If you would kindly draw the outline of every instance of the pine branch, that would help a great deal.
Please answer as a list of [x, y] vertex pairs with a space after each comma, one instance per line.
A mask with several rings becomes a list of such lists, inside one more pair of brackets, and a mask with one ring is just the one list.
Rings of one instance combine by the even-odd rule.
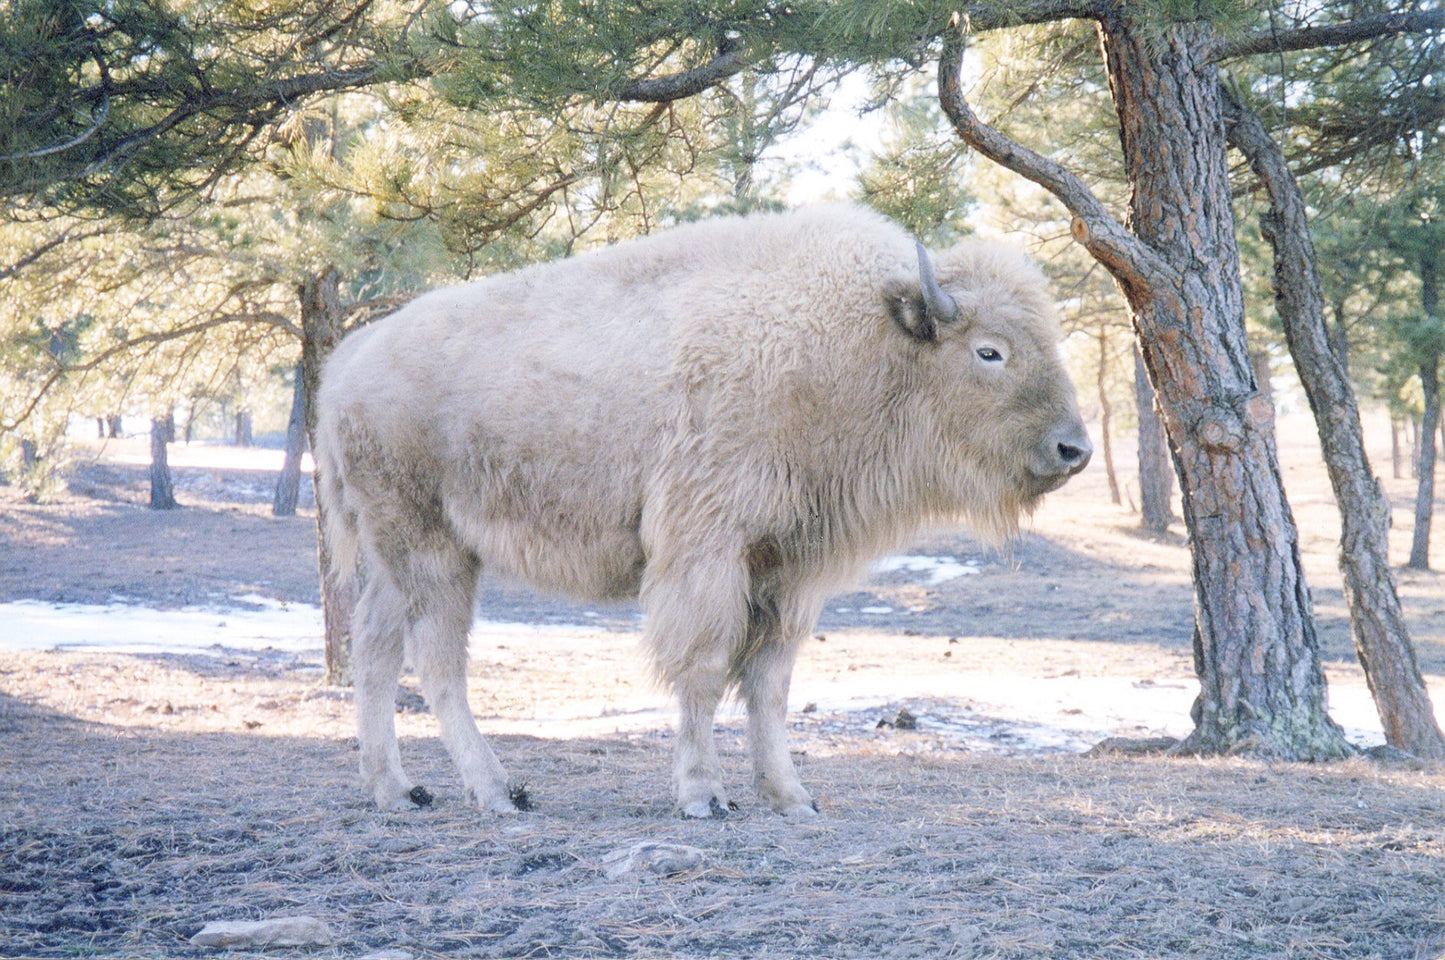
[[1267, 53], [1279, 53], [1345, 45], [1405, 33], [1432, 33], [1445, 30], [1445, 9], [1367, 16], [1337, 24], [1305, 27], [1284, 31], [1264, 30], [1237, 39], [1220, 42], [1211, 59], [1221, 60]]
[[1071, 19], [1097, 20], [1102, 18], [1112, 3], [1099, 0], [1034, 0], [1034, 2], [1016, 3], [976, 3], [966, 8], [964, 12], [969, 29], [980, 32], [1028, 24], [1042, 24]]
[[694, 96], [748, 68], [760, 60], [761, 56], [751, 55], [739, 47], [721, 50], [718, 55], [702, 66], [672, 74], [632, 81], [613, 91], [616, 100], [651, 103], [666, 103]]
[[[761, 62], [774, 51], [745, 50], [742, 46], [725, 43], [714, 58], [702, 66], [672, 74], [632, 81], [613, 91], [616, 100], [657, 103], [671, 102], [693, 96]], [[1035, 0], [1027, 3], [974, 3], [966, 11], [971, 27], [979, 31], [1069, 19], [1096, 19], [1100, 14], [1100, 4], [1095, 0]]]
[[1076, 240], [1117, 277], [1127, 280], [1173, 273], [1172, 269], [1125, 228], [1078, 177], [1061, 165], [1011, 140], [980, 120], [963, 97], [960, 80], [962, 59], [967, 37], [963, 31], [952, 31], [945, 35], [944, 46], [939, 62], [938, 84], [940, 104], [960, 137], [971, 147], [992, 161], [1042, 186], [1060, 200], [1073, 216], [1072, 232]]
[[421, 60], [414, 59], [397, 66], [384, 69], [375, 63], [344, 70], [325, 70], [252, 86], [207, 92], [187, 99], [156, 123], [136, 131], [110, 145], [89, 166], [93, 170], [122, 157], [132, 149], [161, 136], [188, 120], [198, 116], [226, 112], [238, 115], [230, 121], [259, 128], [279, 111], [311, 96], [321, 93], [334, 93], [368, 86], [386, 79], [409, 80], [431, 76], [432, 69]]
[[0, 281], [7, 280], [19, 274], [54, 250], [62, 247], [72, 242], [76, 242], [102, 235], [106, 232], [106, 228], [102, 227], [88, 230], [77, 234], [63, 233], [48, 240], [28, 251], [19, 259], [10, 264], [0, 266]]

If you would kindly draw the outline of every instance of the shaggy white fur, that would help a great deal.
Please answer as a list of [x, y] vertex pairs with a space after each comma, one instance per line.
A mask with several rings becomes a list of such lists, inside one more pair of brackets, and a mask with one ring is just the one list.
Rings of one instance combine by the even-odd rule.
[[674, 774], [677, 803], [686, 816], [719, 816], [729, 808], [711, 733], [715, 708], [731, 688], [746, 702], [756, 788], [773, 810], [810, 817], [817, 809], [795, 772], [785, 739], [785, 706], [794, 659], [826, 596], [925, 524], [962, 518], [990, 536], [1007, 536], [1040, 497], [1083, 467], [1092, 451], [1057, 351], [1058, 333], [1042, 276], [1017, 253], [970, 241], [936, 254], [936, 281], [957, 309], [940, 316], [922, 292], [920, 254], [903, 230], [870, 211], [839, 205], [698, 223], [594, 252], [427, 294], [392, 316], [346, 338], [326, 366], [319, 396], [318, 472], [337, 563], [365, 571], [354, 648], [363, 785], [379, 805], [404, 804], [413, 791], [396, 750], [392, 700], [404, 653], [416, 667], [448, 748], [475, 803], [489, 810], [513, 809], [506, 773], [476, 728], [465, 697], [466, 638], [480, 568], [585, 598], [640, 596], [648, 615], [645, 641], [655, 667], [681, 706]]

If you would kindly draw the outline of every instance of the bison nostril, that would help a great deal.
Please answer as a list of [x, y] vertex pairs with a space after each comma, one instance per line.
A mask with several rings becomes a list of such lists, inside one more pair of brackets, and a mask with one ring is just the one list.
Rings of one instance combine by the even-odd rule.
[[1089, 454], [1085, 450], [1077, 446], [1066, 443], [1059, 443], [1057, 448], [1061, 461], [1067, 465], [1072, 465], [1085, 458]]

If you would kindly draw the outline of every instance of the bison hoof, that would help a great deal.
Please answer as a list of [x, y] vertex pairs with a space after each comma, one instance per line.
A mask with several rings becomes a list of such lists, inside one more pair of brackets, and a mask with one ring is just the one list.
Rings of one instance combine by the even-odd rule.
[[426, 805], [418, 799], [418, 791], [430, 801], [430, 794], [424, 788], [411, 786], [403, 782], [390, 781], [368, 786], [365, 792], [377, 809], [387, 811], [402, 811]]
[[715, 796], [711, 796], [705, 803], [701, 800], [682, 806], [681, 811], [682, 819], [707, 819], [722, 820], [727, 818], [730, 812], [738, 809], [737, 804], [730, 802], [725, 803]]
[[792, 819], [807, 820], [815, 820], [821, 818], [822, 814], [815, 801], [809, 800], [808, 802], [794, 804], [781, 808], [777, 812], [784, 816]]
[[497, 790], [489, 791], [484, 795], [475, 790], [468, 791], [471, 803], [481, 811], [500, 814], [512, 814], [533, 809], [532, 802], [525, 786], [505, 786]]
[[434, 797], [424, 786], [416, 785], [408, 793], [408, 798], [412, 804], [419, 808], [431, 807]]

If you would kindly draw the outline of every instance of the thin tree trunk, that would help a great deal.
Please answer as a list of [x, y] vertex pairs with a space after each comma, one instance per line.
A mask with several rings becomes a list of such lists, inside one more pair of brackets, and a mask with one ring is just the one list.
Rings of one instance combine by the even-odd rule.
[[[1438, 349], [1420, 361], [1419, 371], [1424, 399], [1424, 405], [1419, 433], [1418, 478], [1413, 539], [1408, 567], [1419, 570], [1429, 570], [1429, 544], [1433, 512], [1436, 459], [1435, 437], [1437, 430], [1442, 430], [1439, 382], [1440, 355]], [[1438, 285], [1442, 253], [1436, 246], [1427, 243], [1421, 247], [1420, 257], [1422, 309], [1427, 320], [1440, 317]]]
[[1140, 353], [1136, 347], [1134, 352], [1135, 366], [1134, 386], [1138, 420], [1138, 462], [1141, 509], [1141, 526], [1147, 532], [1156, 536], [1164, 534], [1175, 518], [1172, 511], [1174, 471], [1166, 435], [1155, 405], [1155, 395]]
[[1345, 379], [1349, 381], [1350, 367], [1348, 327], [1345, 303], [1341, 300], [1337, 300], [1332, 304], [1335, 321], [1329, 331], [1330, 345], [1333, 354]]
[[1399, 418], [1392, 414], [1390, 415], [1392, 469], [1394, 480], [1402, 479], [1402, 450], [1400, 442], [1400, 434], [1402, 427]]
[[173, 414], [168, 412], [164, 417], [153, 417], [150, 431], [151, 449], [150, 482], [150, 508], [155, 509], [175, 509], [178, 505], [174, 493], [172, 477], [168, 464], [168, 456], [167, 445], [173, 434]]
[[237, 446], [250, 448], [253, 444], [253, 421], [251, 413], [247, 410], [240, 410], [235, 415], [235, 442]]
[[1441, 420], [1439, 381], [1439, 357], [1430, 357], [1420, 365], [1419, 373], [1424, 397], [1424, 409], [1419, 430], [1417, 481], [1414, 526], [1411, 550], [1407, 566], [1416, 570], [1429, 570], [1429, 545], [1433, 513], [1436, 454], [1435, 436]]
[[283, 466], [278, 479], [273, 505], [273, 516], [294, 516], [298, 500], [301, 475], [301, 458], [306, 449], [305, 410], [307, 395], [302, 369], [303, 364], [297, 364], [293, 388], [293, 400], [289, 418]]
[[1313, 411], [1342, 523], [1340, 564], [1357, 653], [1377, 706], [1388, 744], [1419, 756], [1445, 759], [1445, 739], [1435, 721], [1429, 695], [1419, 671], [1390, 568], [1387, 544], [1389, 506], [1368, 462], [1356, 399], [1329, 339], [1304, 200], [1280, 150], [1259, 121], [1225, 88], [1221, 88], [1232, 143], [1244, 154], [1265, 187], [1272, 207], [1261, 219], [1261, 232], [1274, 249], [1276, 306], [1295, 365]]
[[1268, 351], [1258, 350], [1252, 353], [1251, 361], [1256, 381], [1258, 392], [1273, 403], [1272, 374]]
[[[325, 630], [325, 660], [327, 683], [344, 686], [351, 682], [351, 622], [357, 598], [355, 577], [339, 578], [334, 568], [326, 521], [332, 504], [327, 503], [319, 477], [313, 474], [313, 488], [316, 494], [318, 533], [318, 561]], [[297, 377], [304, 381], [306, 396], [314, 399], [319, 388], [321, 371], [326, 359], [342, 337], [344, 317], [339, 297], [339, 273], [334, 266], [310, 278], [297, 289], [301, 304], [302, 333], [302, 358]], [[305, 405], [304, 423], [307, 435], [314, 438], [316, 423], [316, 404], [310, 399]]]
[[1098, 339], [1099, 352], [1096, 382], [1100, 407], [1100, 438], [1109, 489], [1112, 503], [1118, 505], [1122, 502], [1112, 452], [1112, 407], [1108, 394], [1107, 374], [1108, 346], [1107, 326], [1101, 323], [1099, 328]]

